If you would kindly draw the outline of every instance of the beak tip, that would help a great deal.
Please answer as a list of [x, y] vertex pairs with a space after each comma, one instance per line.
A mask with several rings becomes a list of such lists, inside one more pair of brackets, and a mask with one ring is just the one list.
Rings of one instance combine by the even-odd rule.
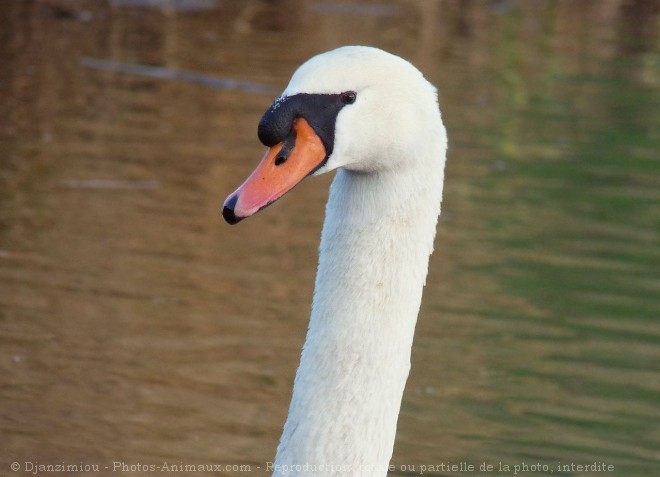
[[235, 194], [227, 199], [223, 207], [222, 211], [222, 215], [226, 221], [228, 223], [232, 225], [236, 224], [244, 218], [236, 216], [235, 211], [235, 207], [238, 200], [238, 194]]

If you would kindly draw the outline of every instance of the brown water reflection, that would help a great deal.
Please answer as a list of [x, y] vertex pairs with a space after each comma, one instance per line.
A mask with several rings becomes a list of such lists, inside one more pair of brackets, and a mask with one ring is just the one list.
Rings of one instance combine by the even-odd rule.
[[250, 464], [258, 476], [274, 455], [307, 322], [328, 177], [311, 180], [258, 217], [231, 229], [218, 218], [220, 202], [249, 172], [263, 152], [255, 135], [257, 120], [275, 96], [236, 89], [212, 89], [185, 81], [90, 68], [80, 61], [87, 58], [191, 72], [282, 89], [295, 67], [313, 54], [344, 44], [372, 44], [409, 58], [438, 86], [451, 141], [444, 210], [413, 354], [413, 370], [404, 400], [394, 461], [399, 466], [459, 462], [609, 462], [620, 476], [658, 475], [660, 439], [655, 423], [660, 417], [659, 239], [660, 203], [657, 4], [649, 1], [537, 2], [203, 2], [182, 11], [175, 2], [28, 1], [0, 2], [0, 401], [0, 474], [13, 462], [127, 464], [197, 463]]

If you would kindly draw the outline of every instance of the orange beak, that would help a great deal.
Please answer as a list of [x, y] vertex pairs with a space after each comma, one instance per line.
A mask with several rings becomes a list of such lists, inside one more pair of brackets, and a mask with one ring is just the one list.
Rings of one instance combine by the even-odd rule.
[[224, 204], [222, 213], [227, 223], [234, 224], [254, 214], [274, 202], [322, 165], [326, 158], [326, 151], [322, 141], [305, 119], [297, 118], [293, 125], [293, 134], [295, 134], [295, 142], [291, 150], [280, 154], [287, 141], [274, 145], [267, 151], [262, 160], [255, 170], [242, 185], [227, 198]]

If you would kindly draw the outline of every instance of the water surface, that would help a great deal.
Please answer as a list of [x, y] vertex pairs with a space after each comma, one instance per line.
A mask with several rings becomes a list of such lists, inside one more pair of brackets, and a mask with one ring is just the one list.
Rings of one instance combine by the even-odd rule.
[[[424, 464], [436, 475], [513, 475], [513, 471], [496, 472], [499, 465], [544, 464], [558, 476], [604, 475], [557, 466], [601, 462], [616, 468], [605, 475], [660, 476], [660, 181], [658, 9], [652, 1], [412, 2], [194, 1], [14, 1], [0, 3], [0, 320], [0, 474], [13, 462], [97, 464], [102, 468], [121, 462], [125, 475], [145, 475], [135, 465], [192, 464], [250, 465], [252, 475], [266, 475], [265, 462], [272, 460], [285, 416], [309, 313], [319, 236], [330, 177], [312, 178], [259, 216], [230, 228], [219, 217], [220, 202], [249, 174], [263, 152], [256, 138], [256, 122], [295, 69], [308, 56], [345, 44], [374, 44], [412, 60], [438, 88], [450, 143], [443, 211], [413, 351], [413, 367], [403, 403], [393, 461], [397, 475], [419, 474]], [[475, 464], [474, 473], [442, 471], [441, 463]], [[223, 472], [198, 472], [194, 475], [246, 475], [223, 467]], [[495, 466], [491, 472], [477, 470], [482, 462]], [[544, 470], [517, 475], [548, 475]]]

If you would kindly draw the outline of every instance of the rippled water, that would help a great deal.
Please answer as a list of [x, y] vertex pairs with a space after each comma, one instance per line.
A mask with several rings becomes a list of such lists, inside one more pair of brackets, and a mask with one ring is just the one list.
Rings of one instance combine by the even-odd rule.
[[[257, 121], [298, 64], [313, 54], [344, 44], [372, 44], [411, 59], [439, 88], [450, 145], [443, 213], [413, 351], [413, 368], [404, 399], [393, 461], [397, 475], [427, 473], [439, 475], [513, 475], [514, 464], [540, 465], [525, 475], [574, 475], [660, 476], [660, 133], [658, 7], [653, 1], [425, 2], [182, 1], [10, 1], [0, 2], [0, 450], [1, 475], [11, 464], [96, 464], [107, 474], [117, 461], [126, 475], [145, 475], [137, 465], [190, 464], [250, 465], [253, 475], [265, 475], [281, 432], [308, 317], [328, 177], [311, 179], [259, 216], [230, 228], [218, 218], [220, 202], [250, 171], [263, 153], [255, 135]], [[584, 472], [572, 466], [597, 463], [615, 466], [613, 472]], [[447, 471], [442, 463], [472, 464], [473, 472]], [[225, 469], [220, 475], [246, 475], [238, 469]]]

